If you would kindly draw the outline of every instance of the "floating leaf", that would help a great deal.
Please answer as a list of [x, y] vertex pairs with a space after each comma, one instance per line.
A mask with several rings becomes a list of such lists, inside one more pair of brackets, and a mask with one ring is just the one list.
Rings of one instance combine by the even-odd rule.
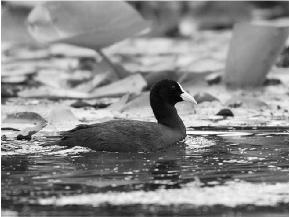
[[203, 102], [206, 102], [219, 101], [217, 98], [209, 93], [205, 92], [200, 92], [196, 94], [195, 93], [194, 97], [198, 103], [199, 104]]
[[20, 91], [18, 94], [18, 96], [28, 98], [57, 98], [55, 99], [64, 98], [79, 98], [83, 99], [84, 98], [88, 98], [88, 94], [72, 90], [68, 89], [56, 88], [54, 87], [45, 86], [37, 88], [33, 88], [26, 90]]
[[128, 77], [124, 79], [122, 79], [111, 84], [95, 89], [90, 95], [91, 98], [101, 97], [114, 96], [121, 96], [126, 94], [129, 93], [139, 94], [147, 85], [147, 83], [145, 79], [140, 75], [139, 74], [135, 74]]
[[24, 129], [18, 133], [17, 134], [17, 140], [31, 140], [31, 136], [36, 133], [38, 132], [45, 127], [47, 123], [46, 122], [46, 121], [42, 122], [39, 122], [36, 126], [32, 127], [28, 127]]
[[19, 90], [19, 89], [20, 88], [15, 85], [6, 84], [2, 83], [1, 86], [1, 96], [2, 98], [11, 97], [16, 97]]
[[108, 83], [111, 79], [112, 81], [112, 73], [110, 72], [107, 72], [103, 73], [94, 75], [94, 77], [92, 79], [82, 83], [75, 87], [75, 91], [76, 90], [83, 92], [89, 92], [93, 90], [94, 89], [99, 86]]
[[23, 76], [2, 76], [1, 81], [3, 83], [15, 84], [24, 83], [27, 81], [27, 77], [22, 75]]
[[67, 44], [57, 43], [56, 44], [52, 44], [49, 48], [50, 55], [55, 56], [73, 57], [82, 58], [95, 58], [96, 54], [96, 53], [94, 50], [86, 48], [76, 46]]
[[105, 86], [100, 87], [96, 89], [90, 93], [85, 93], [77, 91], [70, 89], [59, 88], [44, 86], [37, 88], [33, 88], [26, 90], [21, 91], [17, 94], [21, 97], [34, 98], [53, 98], [57, 99], [62, 98], [88, 99], [92, 98], [109, 97], [113, 97], [122, 96], [128, 93], [136, 94], [140, 94], [143, 89], [148, 85], [145, 80], [140, 74], [135, 74]]
[[146, 92], [144, 93], [143, 93], [139, 96], [127, 103], [121, 110], [123, 111], [127, 111], [135, 109], [143, 110], [145, 106], [146, 107], [150, 107], [149, 98], [149, 94], [150, 93]]
[[42, 130], [45, 131], [51, 132], [56, 132], [60, 131], [69, 130], [73, 128], [80, 123], [73, 113], [72, 112], [69, 107], [61, 106], [58, 107], [53, 109], [52, 109], [49, 114], [47, 120], [48, 118], [48, 123], [46, 127]]
[[265, 86], [269, 86], [280, 85], [282, 83], [280, 79], [276, 78], [266, 78], [263, 84]]
[[125, 2], [120, 1], [110, 2], [103, 1], [93, 2], [88, 2], [84, 1], [80, 2], [58, 2], [52, 1], [54, 2], [46, 2], [35, 7], [28, 17], [29, 29], [30, 33], [40, 42], [53, 42], [57, 41], [86, 47], [95, 49], [99, 49], [107, 46], [131, 36], [132, 36], [149, 27], [148, 23], [130, 6]]
[[39, 70], [37, 74], [34, 78], [34, 80], [39, 82], [45, 85], [56, 88], [67, 88], [71, 87], [68, 84], [68, 78], [71, 79], [75, 78], [76, 76], [80, 81], [82, 76], [83, 78], [84, 81], [85, 76], [88, 77], [85, 72], [81, 73], [77, 73], [63, 70], [61, 69], [57, 69], [49, 68], [47, 69], [43, 69]]
[[[18, 124], [22, 125], [25, 124], [29, 124], [34, 125], [43, 122], [45, 122], [45, 120], [43, 117], [38, 114], [34, 112], [15, 112], [17, 113], [7, 114], [3, 122], [6, 128], [10, 124]], [[20, 128], [21, 130], [21, 127]]]
[[32, 75], [36, 73], [36, 68], [34, 65], [30, 64], [16, 63], [11, 63], [13, 64], [8, 64], [2, 65], [1, 70], [2, 68], [1, 76], [27, 76]]
[[205, 79], [208, 84], [208, 85], [212, 85], [219, 84], [220, 83], [222, 79], [222, 75], [219, 73], [212, 73], [208, 75], [208, 77], [207, 75]]
[[114, 103], [107, 108], [110, 109], [112, 111], [122, 111], [122, 110], [125, 106], [129, 99], [130, 95], [131, 94], [127, 94], [123, 96], [119, 101]]
[[267, 104], [263, 101], [255, 97], [250, 97], [234, 96], [225, 103], [227, 106], [232, 107], [241, 107], [239, 106], [250, 108], [255, 108], [259, 109], [263, 107], [268, 107], [268, 104]]
[[31, 140], [31, 136], [39, 131], [44, 127], [45, 127], [47, 123], [45, 119], [43, 117], [36, 113], [32, 112], [18, 112], [16, 113], [8, 114], [4, 120], [2, 125], [2, 129], [6, 128], [7, 130], [8, 128], [15, 129], [20, 129], [21, 131], [16, 133], [16, 138], [20, 140], [24, 139], [27, 140]]
[[226, 117], [233, 117], [234, 116], [233, 112], [229, 109], [227, 108], [223, 108], [225, 109], [221, 109], [216, 115]]

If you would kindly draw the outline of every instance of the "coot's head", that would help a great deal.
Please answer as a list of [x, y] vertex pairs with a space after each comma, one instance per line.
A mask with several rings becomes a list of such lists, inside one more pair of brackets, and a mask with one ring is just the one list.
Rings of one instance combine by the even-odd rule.
[[160, 101], [164, 103], [168, 103], [168, 104], [173, 106], [177, 103], [183, 101], [188, 101], [197, 104], [193, 96], [192, 96], [182, 88], [182, 87], [178, 82], [171, 80], [162, 80], [155, 84], [152, 88], [150, 94], [150, 99], [152, 104], [152, 101]]

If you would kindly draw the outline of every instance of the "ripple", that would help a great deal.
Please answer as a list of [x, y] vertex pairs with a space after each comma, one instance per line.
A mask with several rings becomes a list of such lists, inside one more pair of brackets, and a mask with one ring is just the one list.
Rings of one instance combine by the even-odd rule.
[[46, 146], [42, 146], [42, 143], [38, 142], [28, 142], [16, 141], [12, 144], [9, 144], [9, 146], [2, 148], [1, 154], [2, 156], [9, 155], [24, 155], [33, 154], [47, 155], [64, 156], [73, 155], [81, 153], [91, 152], [92, 150], [88, 148], [77, 146], [70, 148], [63, 147], [55, 145]]

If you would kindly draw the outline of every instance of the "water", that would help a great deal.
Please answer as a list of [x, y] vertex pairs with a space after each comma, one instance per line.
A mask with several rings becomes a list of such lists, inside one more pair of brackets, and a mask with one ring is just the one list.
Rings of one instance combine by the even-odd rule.
[[85, 148], [77, 147], [66, 149], [56, 146], [45, 146], [43, 141], [10, 141], [2, 142], [2, 216], [87, 216], [151, 215], [155, 216], [160, 215], [238, 216], [289, 216], [289, 128], [275, 128], [265, 127], [260, 128], [196, 128], [188, 130], [189, 135], [184, 142], [175, 147], [151, 154], [141, 153], [117, 153], [95, 152]]

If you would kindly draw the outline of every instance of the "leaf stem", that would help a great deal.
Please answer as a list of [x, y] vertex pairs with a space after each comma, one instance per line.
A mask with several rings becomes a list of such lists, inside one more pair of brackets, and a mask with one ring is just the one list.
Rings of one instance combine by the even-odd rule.
[[114, 73], [115, 73], [118, 78], [122, 77], [121, 76], [121, 73], [119, 72], [117, 68], [111, 60], [105, 55], [101, 49], [97, 49], [96, 52], [100, 54], [99, 55], [103, 58], [103, 60], [107, 62], [110, 67], [112, 68]]

